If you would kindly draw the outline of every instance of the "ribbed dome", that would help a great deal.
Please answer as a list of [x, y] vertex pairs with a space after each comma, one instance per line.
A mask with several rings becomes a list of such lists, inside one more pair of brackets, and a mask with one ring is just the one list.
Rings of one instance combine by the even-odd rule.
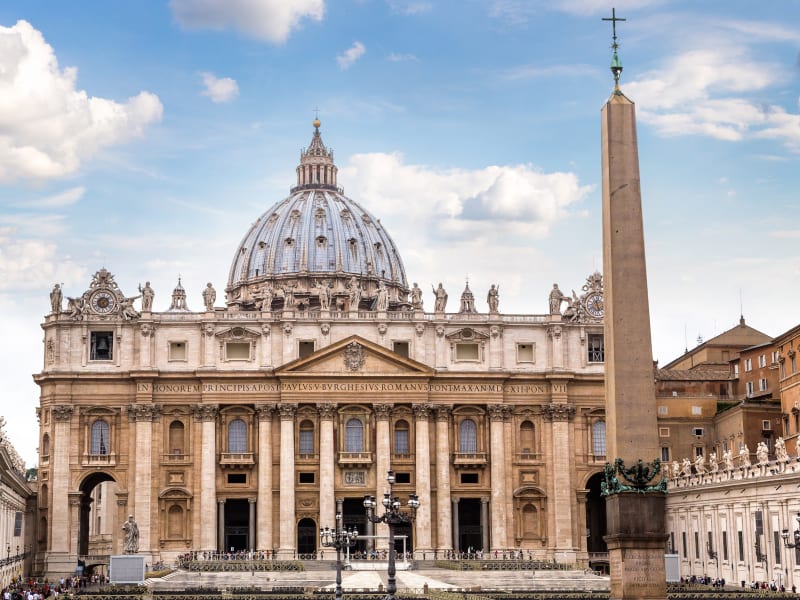
[[247, 310], [257, 308], [259, 300], [265, 297], [270, 306], [263, 306], [263, 310], [283, 308], [282, 298], [287, 294], [300, 309], [312, 309], [327, 304], [319, 299], [320, 289], [327, 288], [332, 310], [347, 308], [347, 299], [355, 277], [360, 289], [360, 308], [370, 308], [377, 292], [379, 282], [383, 281], [388, 289], [390, 310], [406, 308], [408, 288], [402, 261], [392, 240], [379, 221], [355, 201], [345, 196], [336, 183], [337, 170], [333, 162], [333, 152], [325, 147], [316, 122], [314, 136], [308, 149], [303, 151], [297, 171], [297, 185], [293, 187], [290, 196], [274, 205], [255, 222], [240, 244], [233, 259], [228, 282], [228, 305]]

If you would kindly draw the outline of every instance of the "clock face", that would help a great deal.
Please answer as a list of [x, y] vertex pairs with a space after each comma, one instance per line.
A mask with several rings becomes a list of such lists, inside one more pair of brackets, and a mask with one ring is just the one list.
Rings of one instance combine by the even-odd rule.
[[603, 296], [598, 293], [591, 293], [586, 299], [586, 310], [592, 317], [600, 318], [604, 316], [604, 305]]
[[90, 299], [90, 303], [95, 312], [102, 314], [106, 314], [112, 311], [116, 304], [116, 300], [113, 294], [102, 290], [94, 293]]

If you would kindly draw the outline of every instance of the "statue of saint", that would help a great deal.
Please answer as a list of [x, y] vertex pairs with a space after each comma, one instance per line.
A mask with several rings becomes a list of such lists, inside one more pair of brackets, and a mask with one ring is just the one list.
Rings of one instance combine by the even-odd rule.
[[440, 282], [437, 289], [432, 286], [433, 291], [435, 295], [435, 303], [434, 308], [435, 312], [444, 312], [445, 310], [448, 297], [447, 293], [443, 287], [442, 283]]
[[723, 461], [725, 465], [725, 471], [732, 471], [734, 468], [733, 456], [730, 450], [723, 450]]
[[348, 311], [357, 311], [358, 309], [361, 297], [361, 289], [357, 279], [354, 275], [350, 280], [347, 286], [349, 293], [349, 302]]
[[422, 310], [423, 306], [422, 290], [421, 289], [416, 282], [413, 285], [411, 292], [411, 302], [413, 310]]
[[293, 308], [295, 303], [294, 294], [294, 284], [290, 285], [283, 286], [284, 298], [284, 310], [289, 310]]
[[73, 320], [80, 320], [86, 308], [85, 302], [83, 297], [72, 298], [68, 297], [68, 307], [67, 311], [69, 314], [69, 318]]
[[497, 313], [499, 306], [499, 287], [492, 283], [490, 289], [487, 294], [487, 301], [489, 308], [489, 313]]
[[318, 294], [319, 299], [320, 307], [322, 311], [329, 311], [330, 307], [330, 303], [331, 297], [330, 289], [327, 283], [321, 280], [317, 282], [316, 286]]
[[716, 452], [711, 451], [709, 457], [709, 471], [712, 473], [717, 473], [719, 465], [718, 464], [717, 456]]
[[549, 304], [550, 314], [553, 315], [561, 314], [560, 309], [561, 303], [566, 300], [568, 301], [568, 297], [564, 296], [564, 295], [559, 288], [557, 283], [554, 283], [551, 291], [549, 295]]
[[388, 290], [382, 280], [379, 284], [376, 295], [376, 310], [379, 312], [386, 312], [388, 309]]
[[150, 283], [151, 282], [147, 281], [143, 289], [140, 284], [138, 288], [141, 294], [142, 301], [141, 306], [143, 312], [150, 312], [152, 309], [152, 304], [154, 297], [154, 290], [150, 287]]
[[688, 458], [684, 458], [682, 462], [682, 469], [681, 474], [686, 477], [691, 477], [692, 473], [692, 463]]
[[756, 454], [758, 461], [758, 465], [766, 465], [769, 461], [769, 450], [767, 445], [763, 442], [759, 442], [757, 446]]
[[788, 462], [789, 458], [784, 439], [782, 437], [778, 437], [775, 443], [775, 448], [776, 460], [780, 462]]
[[202, 291], [202, 296], [206, 310], [210, 312], [214, 310], [214, 305], [216, 298], [216, 291], [213, 286], [211, 282], [207, 282], [207, 287]]
[[62, 292], [61, 287], [57, 282], [50, 294], [51, 310], [53, 314], [57, 315], [61, 313], [62, 309]]
[[740, 460], [741, 462], [740, 466], [744, 468], [745, 467], [750, 467], [751, 465], [750, 456], [750, 452], [747, 444], [742, 444], [739, 453]]
[[136, 554], [139, 549], [139, 531], [137, 523], [134, 519], [133, 515], [129, 515], [128, 520], [123, 524], [122, 528], [124, 532], [123, 547], [124, 554]]
[[695, 461], [695, 470], [697, 474], [703, 474], [706, 472], [705, 463], [705, 458], [703, 454], [697, 454]]

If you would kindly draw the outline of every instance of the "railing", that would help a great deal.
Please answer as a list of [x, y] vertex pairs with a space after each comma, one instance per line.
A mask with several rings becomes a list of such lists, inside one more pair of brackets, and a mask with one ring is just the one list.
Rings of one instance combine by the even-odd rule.
[[82, 466], [116, 466], [116, 457], [115, 453], [110, 453], [106, 454], [83, 454]]
[[319, 460], [319, 454], [315, 453], [298, 453], [296, 456], [296, 462], [302, 464], [317, 463]]
[[392, 456], [392, 463], [399, 464], [412, 464], [414, 461], [414, 454], [406, 453], [393, 453]]
[[541, 461], [542, 457], [541, 453], [531, 452], [523, 452], [515, 454], [516, 462], [530, 462]]
[[479, 452], [469, 453], [457, 452], [453, 454], [453, 462], [455, 467], [464, 466], [479, 466], [487, 464], [487, 452]]
[[338, 462], [342, 465], [365, 464], [371, 464], [373, 460], [371, 452], [339, 452]]
[[180, 463], [187, 463], [191, 461], [191, 457], [189, 454], [177, 453], [173, 453], [169, 454], [162, 454], [162, 463], [169, 463], [173, 464]]
[[238, 453], [222, 452], [220, 455], [220, 466], [231, 465], [251, 465], [255, 464], [254, 455], [252, 452]]

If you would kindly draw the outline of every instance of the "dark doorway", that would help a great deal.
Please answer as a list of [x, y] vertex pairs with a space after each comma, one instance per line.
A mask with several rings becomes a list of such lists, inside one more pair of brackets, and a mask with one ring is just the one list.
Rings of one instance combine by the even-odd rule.
[[310, 518], [304, 518], [299, 521], [297, 528], [297, 551], [299, 555], [312, 555], [316, 553], [317, 547], [317, 533], [316, 522]]
[[[114, 478], [107, 474], [102, 472], [97, 472], [90, 475], [84, 479], [79, 488], [82, 493], [80, 498], [79, 515], [78, 552], [80, 556], [85, 556], [89, 554], [90, 523], [92, 503], [92, 494], [96, 487], [100, 484], [107, 481], [115, 482]], [[119, 515], [122, 520], [127, 519], [127, 515]]]
[[[366, 511], [363, 505], [363, 497], [361, 498], [345, 498], [342, 503], [343, 527], [348, 528], [355, 528], [361, 536], [367, 534], [367, 526]], [[368, 549], [368, 543], [373, 540], [358, 539], [354, 545], [350, 550], [351, 553], [358, 551], [363, 552]]]
[[607, 569], [608, 561], [607, 554], [608, 550], [606, 543], [603, 539], [607, 532], [606, 523], [606, 510], [605, 501], [601, 494], [600, 486], [604, 479], [604, 473], [596, 473], [590, 477], [587, 483], [588, 493], [586, 499], [587, 550], [589, 554], [590, 567], [600, 570]]
[[247, 499], [227, 499], [224, 504], [224, 515], [225, 521], [224, 532], [225, 538], [224, 551], [229, 552], [235, 552], [249, 549], [249, 503]]
[[476, 551], [482, 549], [487, 552], [489, 550], [482, 547], [481, 500], [476, 498], [461, 498], [458, 504], [458, 521], [459, 525], [458, 538], [458, 549], [462, 552]]
[[413, 537], [412, 533], [413, 527], [409, 524], [404, 525], [399, 525], [395, 526], [395, 544], [396, 556], [401, 556], [404, 549], [404, 540], [401, 536], [406, 536], [405, 543], [405, 551], [413, 551]]

